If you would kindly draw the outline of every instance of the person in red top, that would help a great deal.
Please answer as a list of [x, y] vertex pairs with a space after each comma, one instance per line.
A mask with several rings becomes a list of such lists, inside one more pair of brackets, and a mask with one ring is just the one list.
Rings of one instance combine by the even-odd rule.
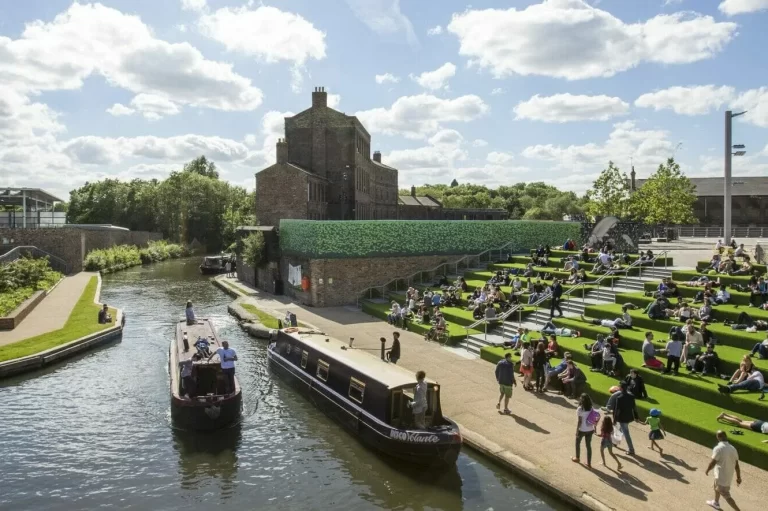
[[547, 356], [550, 357], [557, 356], [559, 350], [559, 346], [556, 340], [556, 335], [550, 335], [546, 350]]

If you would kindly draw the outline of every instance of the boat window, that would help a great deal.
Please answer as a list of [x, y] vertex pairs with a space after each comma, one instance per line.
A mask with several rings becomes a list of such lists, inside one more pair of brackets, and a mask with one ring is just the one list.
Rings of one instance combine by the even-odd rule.
[[308, 352], [304, 350], [302, 350], [301, 367], [303, 369], [305, 369], [307, 365], [308, 357]]
[[351, 376], [349, 390], [348, 394], [351, 399], [361, 404], [363, 401], [365, 389], [365, 383], [362, 382]]
[[322, 360], [318, 360], [317, 367], [317, 371], [316, 373], [317, 377], [323, 381], [327, 381], [329, 374], [329, 364]]
[[402, 391], [395, 391], [392, 395], [392, 403], [391, 418], [390, 423], [395, 426], [399, 426], [401, 417], [402, 397]]

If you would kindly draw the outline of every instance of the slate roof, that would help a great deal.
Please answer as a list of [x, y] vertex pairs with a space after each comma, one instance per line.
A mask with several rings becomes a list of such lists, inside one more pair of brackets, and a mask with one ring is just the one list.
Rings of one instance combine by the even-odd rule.
[[427, 196], [398, 195], [399, 200], [398, 201], [400, 205], [413, 206], [442, 207], [439, 203]]
[[[732, 196], [768, 196], [768, 177], [742, 177], [734, 176], [732, 179]], [[703, 178], [690, 178], [690, 182], [696, 187], [696, 196], [724, 196], [724, 177], [705, 177]], [[636, 182], [636, 187], [638, 188], [646, 181], [639, 178]]]

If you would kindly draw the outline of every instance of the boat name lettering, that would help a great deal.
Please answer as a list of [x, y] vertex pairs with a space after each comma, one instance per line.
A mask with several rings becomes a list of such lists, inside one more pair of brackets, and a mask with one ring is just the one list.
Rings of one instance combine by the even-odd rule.
[[438, 435], [413, 433], [409, 432], [394, 430], [390, 430], [390, 438], [415, 443], [437, 443], [439, 440]]

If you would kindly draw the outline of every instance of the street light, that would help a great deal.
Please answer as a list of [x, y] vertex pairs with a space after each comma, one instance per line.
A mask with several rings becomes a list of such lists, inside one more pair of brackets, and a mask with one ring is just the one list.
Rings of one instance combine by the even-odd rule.
[[[743, 144], [738, 144], [734, 145], [732, 142], [732, 122], [733, 118], [743, 115], [746, 111], [735, 113], [729, 110], [725, 112], [725, 151], [724, 174], [724, 229], [723, 236], [726, 244], [730, 244], [731, 232], [731, 194], [732, 178], [731, 174], [732, 166], [732, 156], [743, 156], [746, 152]], [[741, 149], [734, 153], [732, 149]]]

